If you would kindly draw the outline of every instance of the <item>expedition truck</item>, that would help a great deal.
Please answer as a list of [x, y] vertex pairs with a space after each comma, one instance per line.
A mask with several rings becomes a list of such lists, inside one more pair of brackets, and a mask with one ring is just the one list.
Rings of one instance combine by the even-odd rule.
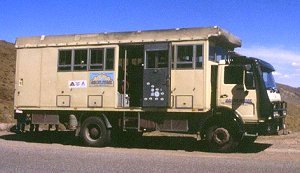
[[241, 40], [227, 31], [217, 27], [200, 27], [198, 28], [184, 28], [129, 32], [121, 32], [51, 36], [43, 36], [17, 38], [16, 43], [17, 53], [14, 106], [17, 122], [21, 127], [26, 122], [31, 124], [31, 130], [40, 124], [46, 124], [57, 125], [61, 123], [80, 137], [86, 145], [100, 147], [109, 145], [112, 136], [126, 132], [163, 131], [196, 134], [199, 139], [206, 140], [210, 148], [215, 151], [225, 152], [234, 150], [242, 140], [250, 136], [254, 137], [261, 133], [268, 132], [275, 132], [285, 128], [284, 119], [286, 115], [286, 103], [282, 101], [272, 75], [274, 68], [268, 63], [255, 58], [244, 57], [234, 52], [235, 47], [241, 47]]

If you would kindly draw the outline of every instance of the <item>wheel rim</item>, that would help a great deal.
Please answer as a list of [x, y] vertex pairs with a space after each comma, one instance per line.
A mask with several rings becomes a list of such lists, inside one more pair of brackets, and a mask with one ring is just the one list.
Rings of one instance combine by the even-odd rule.
[[86, 137], [90, 140], [95, 141], [100, 138], [101, 138], [101, 130], [100, 126], [99, 126], [96, 124], [91, 124], [89, 125], [88, 125], [85, 131], [86, 135]]
[[215, 129], [215, 130], [213, 134], [213, 138], [212, 138], [216, 144], [221, 145], [223, 145], [227, 143], [227, 141], [228, 143], [230, 139], [230, 135], [227, 129], [223, 128], [219, 128]]

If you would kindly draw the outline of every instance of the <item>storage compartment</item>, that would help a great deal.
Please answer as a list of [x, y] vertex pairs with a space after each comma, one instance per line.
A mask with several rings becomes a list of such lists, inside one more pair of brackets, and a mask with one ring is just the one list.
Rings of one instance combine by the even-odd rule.
[[71, 96], [67, 95], [59, 95], [57, 96], [56, 105], [59, 107], [70, 107], [70, 100]]
[[88, 98], [88, 107], [96, 107], [94, 108], [99, 107], [97, 108], [103, 107], [103, 96], [101, 95], [89, 95]]
[[193, 108], [193, 96], [191, 95], [177, 95], [175, 98], [176, 108]]

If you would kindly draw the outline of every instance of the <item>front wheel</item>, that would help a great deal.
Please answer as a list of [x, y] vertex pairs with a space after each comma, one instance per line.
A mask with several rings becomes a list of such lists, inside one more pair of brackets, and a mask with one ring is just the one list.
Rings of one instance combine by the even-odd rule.
[[239, 136], [235, 131], [233, 128], [231, 128], [224, 126], [212, 125], [214, 126], [209, 127], [206, 132], [206, 139], [207, 139], [210, 150], [216, 152], [230, 152], [234, 151], [237, 147], [239, 143]]
[[110, 131], [106, 126], [102, 119], [98, 117], [88, 117], [83, 123], [81, 130], [81, 137], [84, 143], [89, 146], [94, 147], [103, 147], [109, 144], [111, 138]]

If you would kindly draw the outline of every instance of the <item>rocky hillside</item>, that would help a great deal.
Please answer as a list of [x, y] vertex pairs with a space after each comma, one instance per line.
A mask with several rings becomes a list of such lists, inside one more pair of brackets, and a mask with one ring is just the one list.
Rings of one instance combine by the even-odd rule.
[[288, 103], [288, 115], [289, 115], [286, 120], [287, 125], [290, 130], [295, 131], [300, 131], [300, 87], [296, 88], [281, 84], [277, 84], [278, 87], [282, 97], [282, 99]]
[[10, 43], [0, 40], [0, 122], [8, 122], [12, 121], [13, 107], [14, 82], [15, 67], [16, 55], [16, 51], [14, 45], [15, 44]]
[[286, 85], [281, 84], [277, 84], [277, 85], [279, 89], [283, 99], [289, 101], [291, 103], [296, 104], [300, 104], [300, 87], [296, 88]]

